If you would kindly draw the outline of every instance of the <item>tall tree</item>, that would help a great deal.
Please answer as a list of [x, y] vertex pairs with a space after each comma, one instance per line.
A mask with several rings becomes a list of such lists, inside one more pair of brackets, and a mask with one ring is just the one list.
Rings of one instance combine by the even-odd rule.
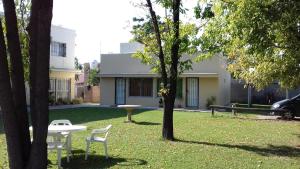
[[27, 111], [26, 98], [24, 78], [24, 74], [23, 59], [21, 51], [19, 36], [17, 17], [16, 13], [16, 9], [14, 1], [10, 0], [3, 0], [3, 5], [5, 16], [6, 34], [11, 65], [11, 80], [12, 92], [14, 101], [14, 105], [16, 109], [16, 121], [19, 126], [20, 140], [23, 149], [22, 152], [23, 161], [25, 166], [28, 159], [28, 154], [30, 150], [30, 137], [28, 127], [29, 129]]
[[48, 104], [49, 76], [50, 44], [51, 38], [50, 39], [52, 15], [53, 0], [32, 0], [29, 28], [30, 46], [30, 83], [31, 81], [30, 90], [31, 99], [30, 102], [31, 114], [33, 130], [33, 139], [31, 151], [30, 156], [30, 163], [29, 168], [47, 168], [47, 146], [46, 139], [47, 137], [49, 114]]
[[134, 25], [132, 32], [134, 35], [134, 40], [144, 44], [144, 50], [136, 53], [134, 57], [141, 59], [142, 63], [146, 64], [151, 66], [153, 71], [160, 74], [162, 82], [160, 93], [163, 98], [164, 108], [162, 135], [163, 138], [169, 140], [174, 140], [173, 125], [173, 111], [176, 94], [177, 80], [179, 74], [186, 70], [191, 69], [191, 59], [188, 57], [183, 57], [183, 54], [192, 54], [197, 52], [197, 48], [193, 44], [198, 31], [197, 27], [193, 24], [186, 24], [180, 21], [180, 13], [184, 12], [182, 5], [180, 0], [163, 0], [155, 1], [155, 5], [159, 5], [164, 8], [166, 11], [171, 13], [170, 15], [162, 16], [157, 15], [155, 11], [151, 0], [147, 0], [145, 5], [150, 13], [144, 18], [134, 18], [134, 21], [139, 24]]
[[0, 21], [0, 101], [1, 109], [3, 116], [3, 120], [6, 137], [7, 147], [9, 159], [10, 169], [19, 169], [24, 168], [24, 164], [22, 154], [22, 146], [20, 140], [20, 133], [18, 123], [16, 123], [17, 118], [16, 111], [14, 106], [13, 95], [10, 82], [10, 77], [9, 73], [7, 55], [6, 51], [6, 47], [1, 20]]
[[214, 17], [209, 21], [199, 42], [202, 49], [205, 53], [201, 57], [209, 57], [215, 53], [222, 52], [227, 56], [229, 61], [228, 70], [237, 78], [243, 79], [248, 83], [254, 84], [256, 88], [261, 89], [266, 86], [275, 81], [279, 81], [281, 86], [285, 88], [292, 88], [300, 86], [300, 1], [296, 0], [266, 0], [262, 1], [256, 0], [241, 0], [237, 1], [231, 0], [212, 0], [210, 3]]
[[[24, 75], [24, 67], [22, 61], [22, 56], [18, 31], [18, 23], [16, 13], [16, 8], [13, 0], [3, 0], [3, 5], [5, 13], [5, 20], [7, 36], [8, 52], [6, 50], [6, 46], [3, 33], [2, 24], [0, 21], [0, 98], [0, 105], [2, 109], [5, 133], [6, 137], [10, 169], [24, 169], [47, 168], [47, 146], [46, 141], [48, 125], [48, 102], [49, 68], [50, 42], [50, 31], [51, 25], [53, 0], [32, 0], [29, 31], [30, 41], [30, 67], [31, 103], [31, 113], [33, 129], [33, 140], [32, 145], [30, 142], [26, 101]], [[8, 57], [9, 56], [10, 60], [11, 74], [9, 71]]]

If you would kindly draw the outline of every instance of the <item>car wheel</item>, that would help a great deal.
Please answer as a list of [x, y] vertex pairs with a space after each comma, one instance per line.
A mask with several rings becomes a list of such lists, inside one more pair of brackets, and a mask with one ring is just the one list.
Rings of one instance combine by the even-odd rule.
[[287, 109], [288, 108], [284, 108], [282, 109], [287, 111], [282, 114], [282, 118], [286, 120], [292, 120], [294, 118], [294, 114], [293, 110]]

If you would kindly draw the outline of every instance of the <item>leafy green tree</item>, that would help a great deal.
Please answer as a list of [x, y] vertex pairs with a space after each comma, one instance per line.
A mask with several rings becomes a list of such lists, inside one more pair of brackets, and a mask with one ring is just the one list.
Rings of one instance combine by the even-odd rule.
[[95, 86], [99, 85], [100, 81], [100, 79], [99, 75], [100, 71], [97, 69], [91, 69], [89, 73], [88, 82], [89, 85]]
[[82, 70], [83, 69], [82, 64], [80, 64], [78, 59], [79, 58], [75, 57], [75, 69], [80, 70]]
[[31, 123], [33, 128], [33, 138], [31, 143], [29, 132], [29, 120], [27, 112], [24, 74], [25, 76], [22, 52], [23, 45], [20, 41], [19, 29], [21, 29], [18, 20], [17, 9], [14, 0], [2, 0], [5, 17], [5, 30], [6, 36], [4, 36], [4, 30], [0, 20], [0, 105], [2, 113], [8, 153], [9, 165], [10, 169], [24, 169], [47, 168], [47, 145], [46, 141], [48, 126], [48, 101], [49, 79], [50, 36], [53, 0], [32, 0], [32, 5], [30, 8], [30, 20], [28, 25], [29, 45], [28, 52], [30, 56], [30, 93], [31, 97], [30, 104]]
[[[207, 58], [217, 53], [221, 52], [228, 57], [228, 70], [237, 78], [243, 79], [248, 83], [253, 84], [256, 88], [261, 89], [266, 86], [275, 81], [279, 81], [281, 86], [285, 88], [291, 88], [298, 87], [300, 83], [300, 1], [296, 0], [266, 0], [262, 1], [258, 0], [214, 0], [204, 5], [211, 6], [210, 10], [214, 16], [208, 22], [199, 41], [199, 45], [203, 53], [199, 59]], [[196, 14], [199, 8], [195, 8]]]
[[161, 16], [157, 15], [152, 6], [151, 0], [147, 0], [145, 4], [141, 4], [148, 8], [149, 14], [144, 18], [134, 18], [135, 24], [131, 33], [135, 36], [133, 40], [141, 43], [144, 45], [144, 49], [135, 53], [133, 57], [141, 59], [141, 62], [152, 67], [152, 71], [160, 74], [162, 83], [160, 93], [163, 99], [164, 107], [164, 111], [162, 135], [164, 139], [170, 140], [174, 140], [173, 125], [173, 113], [174, 103], [176, 95], [177, 81], [179, 74], [191, 68], [191, 58], [182, 56], [185, 54], [193, 54], [197, 52], [197, 48], [194, 44], [196, 41], [196, 36], [198, 33], [198, 29], [196, 25], [182, 22], [180, 19], [180, 14], [185, 12], [182, 2], [179, 0], [159, 0], [155, 1], [155, 5], [158, 5], [170, 13], [165, 16]]

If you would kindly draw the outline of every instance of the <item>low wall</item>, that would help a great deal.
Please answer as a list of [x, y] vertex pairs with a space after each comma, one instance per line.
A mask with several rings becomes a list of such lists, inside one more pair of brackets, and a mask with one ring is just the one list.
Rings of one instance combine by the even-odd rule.
[[83, 98], [83, 101], [86, 102], [99, 103], [100, 101], [100, 87], [98, 86], [86, 86], [84, 87], [77, 87], [77, 97], [79, 97]]

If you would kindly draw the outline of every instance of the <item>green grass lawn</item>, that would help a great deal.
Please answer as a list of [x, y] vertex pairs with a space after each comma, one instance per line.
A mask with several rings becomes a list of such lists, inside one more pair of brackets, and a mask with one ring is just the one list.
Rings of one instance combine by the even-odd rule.
[[[223, 168], [243, 169], [241, 168], [300, 169], [300, 148], [296, 146], [300, 146], [300, 121], [259, 120], [255, 120], [253, 115], [245, 114], [233, 118], [230, 113], [217, 113], [215, 117], [211, 117], [210, 113], [186, 112], [174, 112], [174, 132], [177, 140], [173, 142], [161, 140], [162, 118], [162, 112], [158, 111], [150, 111], [142, 110], [135, 112], [133, 118], [136, 122], [131, 124], [123, 122], [126, 118], [126, 114], [123, 110], [99, 108], [79, 108], [77, 109], [59, 110], [51, 111], [50, 116], [50, 120], [57, 119], [69, 119], [75, 124], [80, 124], [88, 126], [88, 131], [77, 132], [73, 134], [73, 156], [70, 163], [66, 162], [65, 154], [63, 154], [62, 167], [72, 169], [124, 168], [177, 168], [181, 169], [192, 168], [210, 168], [212, 169]], [[103, 145], [95, 143], [91, 148], [91, 154], [86, 162], [84, 159], [85, 147], [85, 137], [89, 135], [92, 129], [104, 127], [109, 124], [113, 124], [109, 138], [109, 159], [105, 160]], [[6, 149], [5, 146], [0, 146], [0, 168], [8, 168]], [[57, 168], [56, 157], [56, 152], [50, 152], [49, 157], [50, 163], [49, 168]], [[0, 129], [0, 144], [5, 145], [4, 133]]]

